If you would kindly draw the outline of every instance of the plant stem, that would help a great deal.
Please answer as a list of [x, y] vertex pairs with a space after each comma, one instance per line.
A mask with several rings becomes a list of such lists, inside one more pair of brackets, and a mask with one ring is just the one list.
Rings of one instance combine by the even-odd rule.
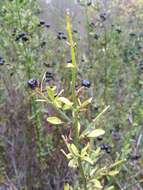
[[75, 88], [76, 84], [77, 72], [77, 68], [75, 54], [75, 46], [72, 35], [72, 30], [70, 18], [69, 13], [66, 14], [67, 30], [69, 41], [71, 52], [71, 58], [73, 67], [72, 70], [72, 99], [74, 103], [74, 107], [76, 107], [76, 95], [75, 90], [76, 90]]
[[87, 190], [87, 183], [86, 178], [82, 164], [82, 162], [79, 158], [78, 162], [79, 166], [79, 170], [82, 178], [84, 189], [85, 190]]
[[[66, 14], [67, 30], [69, 41], [71, 52], [72, 66], [73, 64], [72, 73], [72, 99], [74, 103], [73, 114], [73, 121], [74, 137], [74, 144], [80, 149], [78, 138], [78, 127], [77, 129], [78, 124], [78, 120], [77, 103], [76, 90], [75, 85], [76, 87], [77, 73], [77, 69], [75, 53], [75, 45], [73, 40], [72, 31], [71, 21], [70, 18], [69, 13]], [[79, 169], [81, 177], [83, 182], [84, 190], [87, 190], [87, 186], [86, 177], [84, 173], [84, 169], [83, 168], [81, 159], [79, 157], [78, 161]]]

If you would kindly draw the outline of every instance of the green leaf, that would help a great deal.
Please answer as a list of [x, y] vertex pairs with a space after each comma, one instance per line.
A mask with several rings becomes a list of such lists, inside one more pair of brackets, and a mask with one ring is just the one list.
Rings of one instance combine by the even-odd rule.
[[100, 182], [100, 181], [96, 179], [93, 179], [89, 182], [91, 182], [95, 185], [93, 186], [99, 189], [102, 189], [103, 187]]
[[59, 108], [62, 108], [62, 105], [61, 100], [60, 102], [58, 98], [55, 98], [53, 101], [54, 105]]
[[82, 139], [86, 137], [89, 133], [89, 131], [87, 129], [83, 131], [80, 136], [79, 139]]
[[106, 132], [104, 130], [100, 129], [96, 129], [92, 131], [88, 134], [87, 133], [87, 137], [91, 138], [95, 138], [104, 134]]
[[120, 160], [116, 162], [109, 167], [111, 168], [122, 165], [126, 160]]
[[68, 166], [73, 168], [77, 168], [78, 164], [78, 161], [75, 159], [71, 159], [68, 164]]
[[81, 157], [85, 158], [83, 157], [87, 155], [87, 150], [89, 147], [89, 142], [81, 151]]
[[116, 170], [113, 171], [109, 171], [108, 174], [110, 176], [114, 176], [118, 174], [120, 172]]
[[79, 152], [77, 148], [74, 144], [72, 144], [70, 145], [70, 149], [71, 153], [74, 153], [72, 154], [78, 157], [80, 156], [79, 153]]
[[58, 99], [65, 104], [69, 106], [72, 106], [73, 104], [70, 100], [64, 97], [59, 97]]
[[72, 108], [72, 105], [68, 105], [66, 103], [63, 107], [63, 110], [68, 110]]
[[97, 167], [95, 167], [91, 170], [90, 175], [91, 176], [93, 176], [97, 170]]
[[89, 98], [89, 99], [85, 101], [81, 104], [80, 108], [85, 108], [86, 107], [91, 103], [92, 99], [93, 98]]
[[82, 159], [85, 161], [86, 161], [92, 165], [93, 165], [94, 162], [91, 160], [92, 159], [87, 156]]
[[62, 120], [57, 117], [48, 117], [47, 120], [49, 123], [56, 125], [62, 124], [64, 122], [60, 121]]
[[58, 101], [62, 103], [60, 104], [64, 103], [63, 109], [66, 110], [70, 109], [72, 107], [73, 103], [68, 99], [64, 97], [58, 97]]
[[53, 87], [49, 87], [49, 86], [45, 89], [47, 89], [47, 92], [50, 99], [53, 100], [55, 99], [55, 93], [56, 87], [55, 86]]
[[70, 187], [68, 183], [64, 184], [64, 190], [70, 190]]

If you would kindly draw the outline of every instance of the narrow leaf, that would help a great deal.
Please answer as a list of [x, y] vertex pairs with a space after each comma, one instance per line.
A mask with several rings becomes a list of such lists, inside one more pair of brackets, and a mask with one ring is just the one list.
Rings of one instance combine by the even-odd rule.
[[62, 124], [64, 122], [60, 121], [62, 120], [57, 117], [48, 117], [47, 120], [49, 123], [56, 125]]
[[67, 105], [72, 106], [73, 104], [70, 100], [64, 97], [59, 97], [58, 99], [62, 102]]
[[92, 99], [93, 98], [89, 98], [89, 99], [85, 101], [81, 104], [80, 108], [85, 108], [86, 107], [91, 103]]
[[86, 157], [83, 158], [84, 161], [86, 161], [92, 165], [93, 165], [94, 162], [90, 159], [92, 158], [90, 158], [86, 156]]
[[96, 129], [92, 131], [86, 136], [90, 138], [95, 138], [104, 134], [106, 132], [104, 130], [100, 129]]
[[110, 176], [114, 176], [118, 174], [120, 172], [116, 170], [108, 172], [109, 177]]
[[92, 183], [94, 183], [94, 187], [99, 188], [97, 189], [102, 189], [103, 187], [100, 182], [99, 180], [95, 179], [91, 180]]
[[79, 152], [77, 148], [74, 144], [71, 144], [70, 146], [71, 154], [72, 152], [75, 156], [79, 156]]

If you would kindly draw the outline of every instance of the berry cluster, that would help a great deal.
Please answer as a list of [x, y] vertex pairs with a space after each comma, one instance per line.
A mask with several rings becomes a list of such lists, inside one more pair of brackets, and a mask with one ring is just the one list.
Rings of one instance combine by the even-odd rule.
[[67, 38], [64, 33], [65, 32], [58, 32], [57, 39], [61, 40], [64, 39], [62, 40], [67, 40]]
[[46, 82], [51, 82], [49, 81], [54, 80], [54, 77], [52, 72], [47, 71], [45, 75]]
[[111, 146], [110, 146], [107, 144], [101, 144], [100, 147], [100, 149], [106, 151], [106, 153], [110, 153], [111, 151]]
[[28, 35], [26, 32], [22, 32], [20, 33], [19, 33], [15, 39], [15, 41], [23, 40], [21, 41], [25, 42], [29, 40]]
[[50, 28], [50, 24], [46, 24], [45, 21], [41, 20], [38, 25], [38, 27], [42, 27], [43, 26], [47, 28]]
[[101, 13], [100, 16], [100, 20], [101, 18], [102, 22], [106, 21], [106, 17], [107, 17], [106, 13]]

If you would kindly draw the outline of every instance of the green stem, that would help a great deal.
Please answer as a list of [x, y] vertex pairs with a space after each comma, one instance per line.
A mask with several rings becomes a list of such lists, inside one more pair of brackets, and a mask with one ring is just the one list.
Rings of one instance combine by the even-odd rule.
[[[67, 30], [69, 41], [71, 52], [72, 66], [73, 64], [72, 73], [72, 99], [74, 103], [73, 114], [73, 121], [74, 137], [74, 143], [80, 150], [80, 147], [78, 139], [78, 116], [77, 107], [78, 109], [77, 103], [76, 90], [75, 85], [76, 87], [77, 73], [76, 57], [75, 54], [75, 47], [72, 35], [72, 30], [70, 17], [68, 13], [67, 13], [66, 17], [67, 25]], [[79, 157], [78, 161], [79, 169], [81, 177], [83, 182], [84, 190], [87, 190], [87, 183], [83, 168], [81, 159]]]
[[78, 161], [79, 169], [82, 179], [84, 188], [84, 190], [87, 190], [87, 183], [86, 178], [82, 164], [82, 160], [81, 162], [80, 157]]
[[74, 103], [74, 107], [76, 107], [76, 101], [77, 103], [76, 99], [76, 95], [75, 91], [76, 91], [75, 85], [76, 87], [77, 72], [76, 58], [75, 55], [75, 44], [73, 40], [72, 31], [71, 23], [69, 14], [67, 13], [66, 17], [67, 23], [67, 30], [69, 41], [71, 52], [71, 58], [73, 67], [72, 70], [72, 99]]

